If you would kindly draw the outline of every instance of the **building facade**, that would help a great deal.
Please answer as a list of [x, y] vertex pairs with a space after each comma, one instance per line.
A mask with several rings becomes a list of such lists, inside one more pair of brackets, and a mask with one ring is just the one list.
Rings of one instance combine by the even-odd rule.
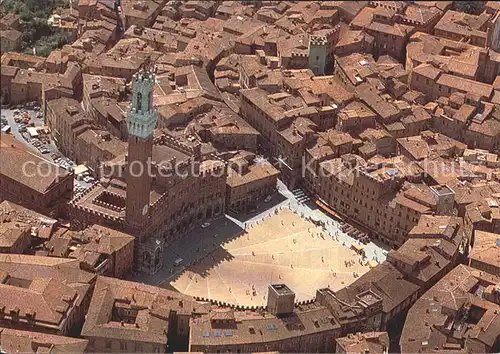
[[138, 71], [133, 80], [133, 99], [131, 109], [127, 116], [128, 136], [128, 153], [109, 161], [104, 167], [105, 179], [71, 201], [71, 210], [73, 217], [84, 224], [98, 223], [131, 234], [136, 238], [135, 247], [135, 262], [137, 269], [150, 273], [156, 273], [163, 265], [163, 255], [165, 243], [207, 220], [222, 216], [225, 208], [226, 176], [226, 164], [215, 156], [201, 154], [201, 144], [187, 145], [170, 136], [163, 134], [154, 136], [157, 114], [153, 104], [152, 90], [156, 79], [154, 73], [149, 70]]

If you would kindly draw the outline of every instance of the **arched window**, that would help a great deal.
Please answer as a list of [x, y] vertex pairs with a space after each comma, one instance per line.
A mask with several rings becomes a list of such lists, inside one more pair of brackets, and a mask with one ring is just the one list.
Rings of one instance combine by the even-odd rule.
[[137, 94], [137, 111], [142, 111], [142, 94], [143, 93], [139, 92]]

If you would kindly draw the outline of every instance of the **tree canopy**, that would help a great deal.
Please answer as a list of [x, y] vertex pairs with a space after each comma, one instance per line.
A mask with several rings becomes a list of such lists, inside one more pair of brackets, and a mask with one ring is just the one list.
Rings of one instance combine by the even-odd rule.
[[36, 47], [37, 51], [37, 55], [48, 56], [52, 50], [61, 47], [69, 42], [69, 36], [50, 27], [47, 22], [53, 11], [59, 8], [65, 8], [69, 6], [69, 0], [3, 0], [0, 6], [0, 15], [3, 16], [8, 13], [16, 13], [19, 17], [22, 35], [22, 50], [28, 54], [32, 54], [32, 48]]
[[481, 13], [484, 7], [484, 2], [482, 1], [455, 1], [454, 4], [454, 9], [458, 11], [465, 12], [471, 14], [477, 15]]

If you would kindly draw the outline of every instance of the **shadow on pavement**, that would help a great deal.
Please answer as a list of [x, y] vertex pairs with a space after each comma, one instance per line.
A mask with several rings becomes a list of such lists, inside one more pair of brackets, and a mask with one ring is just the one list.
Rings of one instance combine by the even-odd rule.
[[233, 217], [241, 222], [245, 222], [254, 218], [264, 212], [275, 207], [283, 202], [287, 199], [286, 197], [279, 193], [275, 193], [277, 194], [273, 195], [272, 200], [266, 203], [267, 202], [262, 202], [256, 207], [254, 212], [238, 214]]
[[[167, 243], [165, 247], [164, 260], [164, 266], [159, 272], [153, 275], [144, 274], [130, 275], [126, 279], [140, 282], [167, 287], [168, 283], [177, 279], [188, 267], [195, 266], [200, 276], [205, 276], [208, 271], [225, 259], [229, 259], [230, 255], [221, 246], [237, 236], [243, 233], [244, 229], [225, 216], [211, 222], [210, 226], [202, 229], [199, 225], [179, 238]], [[182, 264], [176, 267], [173, 262], [182, 257]]]
[[234, 258], [231, 254], [221, 247], [219, 247], [211, 253], [206, 255], [189, 266], [186, 266], [187, 270], [177, 274], [174, 278], [170, 279], [170, 283], [178, 279], [183, 275], [185, 271], [188, 270], [193, 274], [189, 277], [195, 276], [197, 279], [198, 277], [205, 278], [210, 274], [210, 270], [214, 269], [217, 266], [224, 261], [229, 261]]

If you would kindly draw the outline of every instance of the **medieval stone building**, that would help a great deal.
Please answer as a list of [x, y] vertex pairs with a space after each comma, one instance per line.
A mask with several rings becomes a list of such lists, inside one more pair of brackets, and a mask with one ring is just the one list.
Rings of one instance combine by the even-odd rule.
[[138, 270], [154, 274], [162, 267], [164, 247], [172, 238], [180, 236], [193, 227], [207, 220], [223, 215], [225, 204], [226, 164], [214, 156], [202, 156], [200, 144], [188, 146], [164, 134], [156, 134], [155, 129], [157, 118], [157, 112], [153, 105], [152, 93], [155, 81], [155, 73], [144, 69], [133, 76], [133, 95], [130, 110], [127, 115], [128, 141], [128, 153], [109, 161], [104, 167], [102, 181], [71, 201], [73, 217], [84, 225], [88, 223], [97, 223], [130, 233], [139, 241], [135, 243], [135, 263]]

